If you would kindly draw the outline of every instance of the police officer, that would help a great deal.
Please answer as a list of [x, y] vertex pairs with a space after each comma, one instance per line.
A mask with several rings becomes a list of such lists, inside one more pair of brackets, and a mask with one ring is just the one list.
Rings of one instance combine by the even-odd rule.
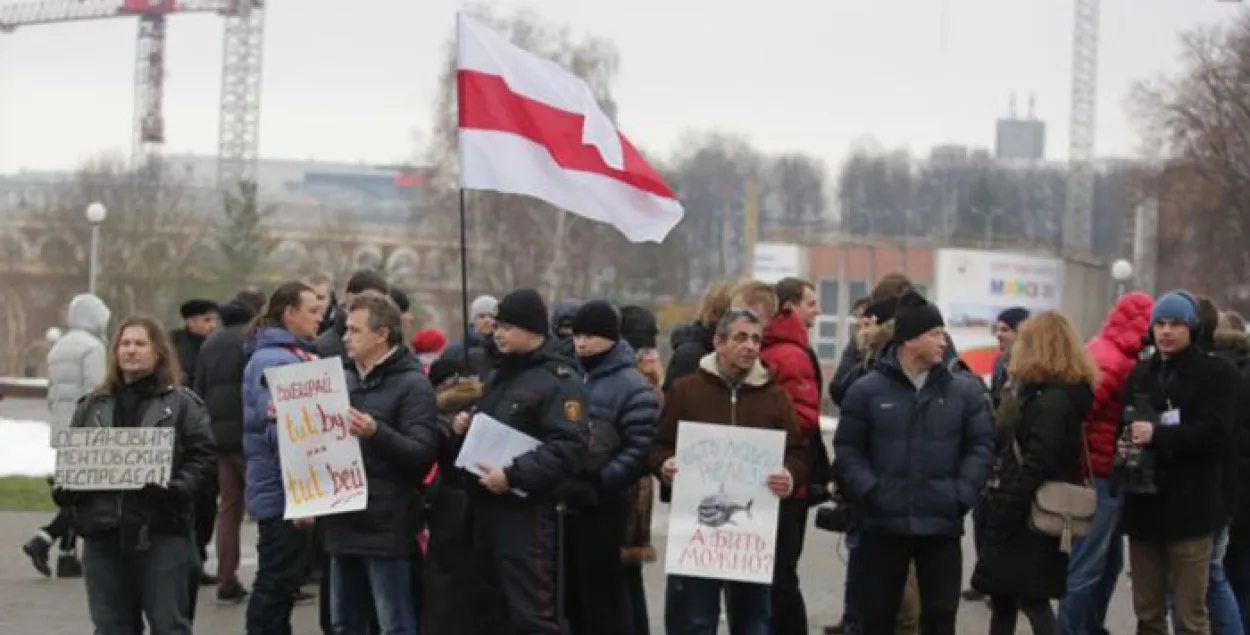
[[[520, 289], [505, 296], [496, 307], [497, 327], [493, 335], [501, 355], [475, 410], [540, 441], [538, 448], [520, 455], [508, 467], [478, 464], [479, 485], [470, 497], [476, 582], [476, 633], [483, 635], [560, 635], [563, 616], [558, 582], [560, 522], [555, 491], [586, 460], [588, 427], [582, 380], [575, 361], [558, 353], [556, 339], [550, 336], [549, 314], [540, 295], [533, 289]], [[455, 422], [456, 433], [463, 434], [471, 424], [468, 414], [461, 414]]]

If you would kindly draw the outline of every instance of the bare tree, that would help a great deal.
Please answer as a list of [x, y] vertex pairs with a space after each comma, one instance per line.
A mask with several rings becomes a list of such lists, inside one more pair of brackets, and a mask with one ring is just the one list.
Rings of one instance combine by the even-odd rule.
[[1245, 282], [1250, 271], [1250, 250], [1244, 248], [1250, 235], [1250, 45], [1250, 14], [1244, 13], [1233, 23], [1197, 29], [1182, 38], [1181, 70], [1176, 74], [1141, 83], [1133, 91], [1130, 103], [1154, 151], [1164, 158], [1163, 167], [1144, 183], [1160, 204], [1160, 280], [1204, 291], [1218, 300], [1246, 303]]

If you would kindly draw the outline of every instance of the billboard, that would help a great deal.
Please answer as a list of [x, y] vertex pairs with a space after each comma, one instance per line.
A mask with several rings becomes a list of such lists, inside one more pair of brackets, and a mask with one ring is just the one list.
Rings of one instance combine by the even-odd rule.
[[752, 271], [754, 279], [769, 284], [774, 284], [786, 277], [805, 278], [802, 248], [798, 245], [783, 243], [760, 242], [755, 245]]
[[993, 329], [998, 314], [1008, 308], [1019, 306], [1034, 312], [1060, 308], [1063, 296], [1064, 262], [1059, 259], [983, 250], [940, 249], [935, 256], [936, 303], [941, 311], [953, 341], [963, 360], [978, 374], [988, 375], [998, 354], [998, 345]]

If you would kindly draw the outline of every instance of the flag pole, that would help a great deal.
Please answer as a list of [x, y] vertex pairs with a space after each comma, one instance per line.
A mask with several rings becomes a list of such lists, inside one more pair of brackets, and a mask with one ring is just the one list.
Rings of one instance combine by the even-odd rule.
[[466, 196], [464, 187], [459, 187], [459, 196], [460, 265], [461, 273], [461, 298], [463, 322], [463, 331], [462, 362], [466, 373], [470, 370], [469, 353], [469, 344], [471, 316], [469, 312], [467, 261]]

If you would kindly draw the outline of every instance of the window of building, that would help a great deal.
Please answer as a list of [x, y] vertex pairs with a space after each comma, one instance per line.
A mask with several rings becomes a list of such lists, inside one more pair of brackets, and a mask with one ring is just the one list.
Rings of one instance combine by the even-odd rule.
[[836, 315], [838, 311], [838, 296], [839, 286], [837, 280], [820, 280], [818, 286], [819, 299], [821, 312], [828, 315]]
[[851, 303], [865, 297], [869, 294], [869, 289], [866, 281], [852, 281], [849, 286], [850, 289]]
[[809, 338], [820, 360], [826, 362], [835, 361], [837, 357], [839, 337], [841, 333], [840, 321], [837, 315], [822, 315], [817, 318], [817, 322], [809, 334]]
[[833, 343], [818, 343], [816, 346], [816, 351], [818, 356], [821, 361], [836, 361], [837, 357], [837, 346]]

